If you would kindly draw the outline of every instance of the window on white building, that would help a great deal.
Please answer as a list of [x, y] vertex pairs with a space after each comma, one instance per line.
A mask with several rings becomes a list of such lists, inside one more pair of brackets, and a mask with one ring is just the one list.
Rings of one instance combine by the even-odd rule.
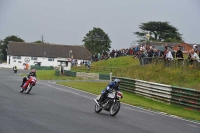
[[48, 58], [48, 61], [54, 61], [54, 58]]
[[37, 57], [31, 57], [31, 60], [37, 60]]
[[21, 59], [21, 56], [13, 56], [13, 59]]

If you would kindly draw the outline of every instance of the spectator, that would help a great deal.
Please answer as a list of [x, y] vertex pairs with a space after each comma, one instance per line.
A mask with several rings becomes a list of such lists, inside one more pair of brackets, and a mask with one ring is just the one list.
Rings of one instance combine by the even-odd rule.
[[181, 47], [177, 47], [176, 58], [183, 58], [183, 53], [180, 48]]
[[170, 63], [172, 59], [173, 61], [173, 57], [170, 50], [168, 49], [167, 49], [165, 58], [166, 62], [165, 61], [166, 65], [166, 66], [170, 66]]
[[194, 52], [197, 53], [198, 49], [197, 45], [195, 45], [197, 44], [193, 45]]
[[168, 48], [166, 52], [166, 57], [164, 57], [168, 60], [173, 60], [173, 57], [170, 50]]
[[148, 63], [152, 63], [153, 52], [152, 51], [149, 47], [147, 50]]
[[181, 47], [177, 47], [176, 57], [178, 62], [178, 65], [179, 67], [182, 63], [182, 66], [184, 62], [183, 61], [183, 53], [180, 48]]
[[168, 62], [166, 58], [167, 50], [167, 45], [163, 46], [165, 47], [165, 49], [163, 53], [164, 63], [165, 65], [169, 63]]
[[163, 57], [163, 53], [159, 50], [157, 50], [158, 54], [158, 57]]
[[154, 58], [158, 57], [158, 51], [159, 50], [155, 49], [153, 51], [153, 57], [156, 57]]
[[188, 55], [187, 59], [189, 60], [190, 64], [191, 66], [193, 62], [191, 59], [192, 53], [191, 55], [191, 51], [192, 50], [188, 51]]
[[191, 50], [191, 54], [190, 61], [192, 66], [194, 60], [198, 61], [199, 62], [200, 62], [199, 57], [195, 51], [194, 49]]
[[90, 70], [90, 65], [91, 65], [90, 61], [87, 61], [87, 65]]
[[97, 55], [98, 60], [100, 60], [101, 56], [99, 52]]

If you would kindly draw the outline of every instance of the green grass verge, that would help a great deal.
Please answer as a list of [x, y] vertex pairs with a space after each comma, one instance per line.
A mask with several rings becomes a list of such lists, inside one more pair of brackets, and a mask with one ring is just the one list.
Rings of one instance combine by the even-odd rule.
[[[170, 104], [160, 102], [147, 98], [130, 93], [122, 91], [123, 93], [123, 98], [121, 101], [128, 104], [141, 107], [143, 108], [150, 109], [156, 111], [166, 112], [166, 113], [178, 116], [184, 118], [192, 120], [200, 121], [200, 112], [192, 110], [187, 110], [182, 107], [181, 107], [174, 105], [168, 105]], [[72, 87], [77, 89], [92, 93], [97, 95], [105, 88], [108, 83], [109, 82], [78, 82], [80, 83], [74, 82], [58, 82], [58, 84], [59, 84]]]
[[[37, 79], [40, 80], [81, 80], [84, 78], [80, 78], [68, 76], [63, 75], [57, 76], [55, 74], [55, 70], [37, 70]], [[25, 76], [28, 74], [21, 74], [21, 76]]]

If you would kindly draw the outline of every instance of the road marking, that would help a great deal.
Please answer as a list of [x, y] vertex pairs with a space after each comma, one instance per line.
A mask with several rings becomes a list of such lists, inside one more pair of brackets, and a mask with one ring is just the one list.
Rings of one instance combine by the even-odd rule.
[[156, 115], [155, 114], [144, 111], [138, 110], [132, 108], [126, 107], [122, 107], [124, 108], [135, 111], [144, 113], [152, 115]]
[[123, 104], [137, 108], [143, 110], [150, 112], [154, 112], [153, 113], [165, 116], [172, 118], [177, 119], [188, 122], [198, 124], [200, 125], [200, 123], [197, 121], [188, 120], [177, 116], [173, 115], [163, 112], [154, 111], [150, 110], [135, 106], [125, 103], [123, 103]]
[[190, 124], [186, 124], [188, 125], [196, 128], [200, 128], [199, 126], [192, 125]]

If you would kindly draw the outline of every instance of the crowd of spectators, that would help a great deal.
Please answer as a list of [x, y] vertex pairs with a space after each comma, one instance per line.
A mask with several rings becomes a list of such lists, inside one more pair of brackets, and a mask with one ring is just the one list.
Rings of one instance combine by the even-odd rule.
[[[119, 49], [114, 50], [114, 49], [108, 52], [105, 52], [92, 54], [91, 59], [92, 60], [86, 60], [81, 61], [80, 65], [85, 65], [86, 68], [89, 69], [92, 62], [95, 62], [101, 60], [107, 60], [111, 58], [116, 58], [122, 56], [132, 56], [135, 58], [141, 59], [140, 60], [141, 65], [148, 64], [152, 62], [152, 58], [163, 58], [167, 66], [170, 64], [168, 62], [176, 58], [177, 59], [179, 59], [178, 61], [182, 63], [183, 60], [180, 59], [183, 59], [184, 59], [182, 49], [181, 51], [181, 47], [178, 47], [176, 51], [173, 51], [171, 47], [166, 44], [165, 44], [161, 46], [165, 49], [161, 50], [156, 48], [156, 46], [142, 45], [134, 46], [130, 48], [122, 49], [117, 50]], [[192, 64], [194, 59], [195, 60], [200, 61], [198, 53], [200, 54], [197, 49], [197, 46], [194, 45], [193, 49], [189, 51], [188, 50], [188, 55], [187, 59], [191, 60], [190, 61], [190, 64]], [[72, 66], [78, 65], [77, 64], [77, 60], [73, 59], [72, 60]]]
[[[154, 46], [142, 45], [134, 46], [130, 48], [115, 50], [114, 49], [109, 52], [105, 53], [105, 52], [101, 54], [99, 53], [92, 55], [91, 60], [91, 62], [102, 60], [106, 60], [110, 58], [116, 58], [122, 56], [127, 56], [131, 55], [135, 57], [133, 58], [140, 58], [138, 59], [145, 58], [150, 58], [147, 60], [143, 60], [144, 62], [142, 63], [146, 64], [151, 63], [151, 58], [155, 57], [156, 58], [163, 58], [165, 62], [169, 62], [171, 60], [176, 59], [180, 59], [177, 61], [181, 61], [181, 59], [184, 59], [183, 53], [181, 47], [177, 47], [177, 50], [173, 51], [171, 47], [166, 44], [163, 44], [161, 47], [165, 48], [162, 50], [156, 48], [158, 47]], [[188, 59], [190, 60], [190, 64], [192, 64], [193, 60], [195, 60], [200, 61], [198, 53], [200, 54], [200, 52], [198, 52], [197, 47], [198, 46], [194, 45], [192, 50], [190, 51], [188, 51]], [[169, 64], [167, 63], [166, 63], [167, 65]]]

